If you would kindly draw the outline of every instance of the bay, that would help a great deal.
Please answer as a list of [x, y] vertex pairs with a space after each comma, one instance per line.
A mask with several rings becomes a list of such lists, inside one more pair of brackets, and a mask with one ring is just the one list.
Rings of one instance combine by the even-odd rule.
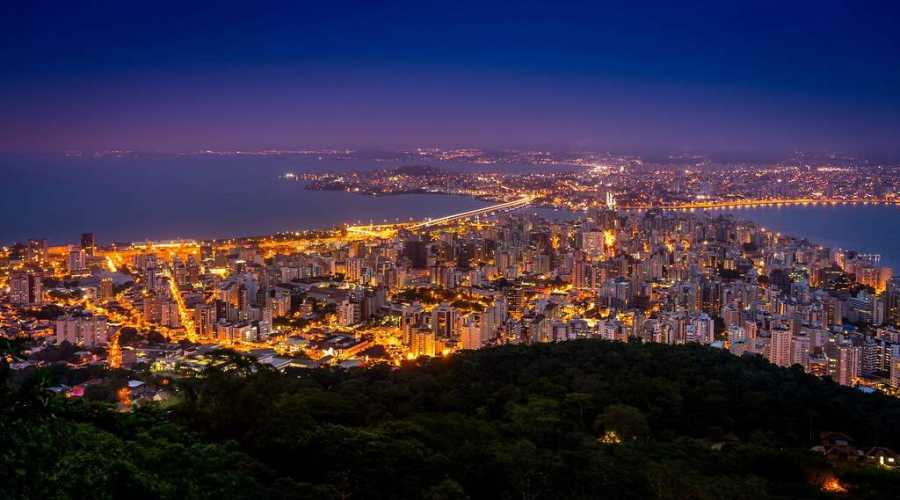
[[891, 205], [838, 205], [834, 206], [791, 206], [732, 209], [710, 212], [711, 214], [730, 213], [736, 217], [751, 220], [770, 230], [802, 238], [806, 238], [815, 243], [829, 247], [881, 255], [881, 265], [888, 265], [898, 271], [900, 264], [900, 207]]
[[281, 179], [283, 173], [328, 170], [355, 170], [386, 167], [383, 163], [347, 161], [325, 164], [319, 161], [276, 158], [71, 158], [62, 159], [54, 156], [0, 157], [0, 243], [9, 244], [33, 238], [46, 238], [51, 244], [76, 243], [83, 232], [93, 232], [99, 243], [182, 238], [202, 239], [271, 234], [276, 232], [329, 227], [346, 223], [417, 219], [440, 216], [490, 205], [484, 201], [466, 197], [435, 194], [414, 194], [375, 197], [343, 192], [306, 191], [301, 183]]

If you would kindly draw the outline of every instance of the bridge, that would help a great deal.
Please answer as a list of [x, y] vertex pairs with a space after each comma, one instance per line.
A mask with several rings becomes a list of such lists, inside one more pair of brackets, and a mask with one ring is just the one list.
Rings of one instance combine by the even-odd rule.
[[489, 206], [449, 215], [433, 219], [428, 219], [421, 221], [404, 222], [391, 224], [348, 226], [347, 231], [354, 234], [370, 237], [388, 237], [395, 231], [401, 228], [412, 229], [421, 229], [476, 217], [487, 215], [498, 212], [520, 208], [529, 205], [534, 201], [535, 197], [530, 195], [525, 195], [518, 199]]
[[448, 223], [489, 214], [501, 211], [510, 210], [527, 206], [533, 202], [534, 197], [530, 195], [526, 195], [521, 198], [512, 201], [450, 215], [434, 219], [428, 219], [424, 221], [412, 224], [408, 226], [411, 229], [419, 229]]

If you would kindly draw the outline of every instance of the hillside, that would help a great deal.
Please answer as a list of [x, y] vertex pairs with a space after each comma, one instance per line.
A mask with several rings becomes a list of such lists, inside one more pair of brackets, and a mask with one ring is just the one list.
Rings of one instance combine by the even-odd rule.
[[39, 386], [52, 382], [49, 371], [38, 371], [12, 381], [5, 370], [0, 442], [0, 498], [529, 498], [890, 498], [900, 487], [900, 473], [854, 461], [829, 459], [810, 451], [824, 432], [841, 432], [853, 438], [859, 450], [881, 446], [900, 450], [900, 400], [859, 392], [788, 369], [779, 369], [758, 358], [744, 359], [711, 348], [576, 341], [567, 343], [504, 347], [463, 353], [447, 359], [423, 359], [393, 371], [386, 367], [350, 371], [312, 370], [281, 374], [227, 353], [228, 363], [199, 377], [177, 381], [179, 397], [165, 408], [145, 407], [128, 414], [117, 413], [105, 404], [46, 396]]

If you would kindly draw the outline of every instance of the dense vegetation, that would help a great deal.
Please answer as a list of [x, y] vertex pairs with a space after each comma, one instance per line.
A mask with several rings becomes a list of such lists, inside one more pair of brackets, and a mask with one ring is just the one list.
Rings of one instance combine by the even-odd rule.
[[740, 358], [709, 348], [579, 341], [535, 346], [514, 346], [463, 353], [447, 359], [419, 360], [400, 369], [312, 370], [280, 374], [231, 353], [226, 364], [199, 377], [179, 381], [178, 401], [164, 408], [149, 406], [128, 414], [115, 413], [105, 404], [50, 398], [38, 389], [49, 374], [40, 370], [4, 385], [0, 441], [0, 497], [8, 498], [526, 498], [831, 498], [819, 488], [826, 477], [838, 476], [853, 498], [891, 498], [900, 488], [900, 472], [831, 464], [809, 451], [820, 431], [843, 431], [862, 443], [900, 448], [900, 400], [862, 393], [788, 369], [777, 368], [760, 359]]

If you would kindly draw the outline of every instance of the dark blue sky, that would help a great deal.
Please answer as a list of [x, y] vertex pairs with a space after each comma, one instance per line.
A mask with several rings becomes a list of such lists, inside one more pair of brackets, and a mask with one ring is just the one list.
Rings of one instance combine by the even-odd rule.
[[403, 2], [226, 3], [162, 2], [45, 2], [4, 2], [0, 9], [0, 151], [42, 151], [128, 149], [151, 151], [192, 151], [210, 148], [262, 149], [313, 146], [449, 146], [590, 148], [620, 150], [666, 150], [745, 151], [838, 150], [857, 154], [900, 155], [900, 2], [669, 2], [573, 3]]

